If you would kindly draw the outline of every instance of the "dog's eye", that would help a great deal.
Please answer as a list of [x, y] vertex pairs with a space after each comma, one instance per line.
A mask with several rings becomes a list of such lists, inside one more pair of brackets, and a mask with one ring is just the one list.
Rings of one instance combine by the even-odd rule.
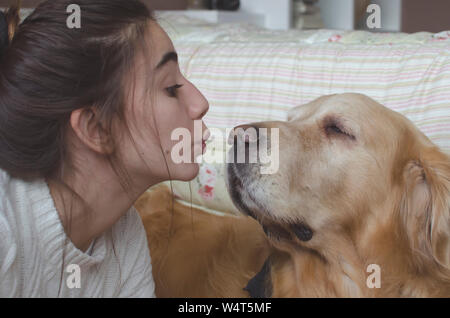
[[354, 140], [355, 138], [352, 134], [348, 133], [345, 129], [343, 129], [341, 125], [340, 125], [335, 122], [330, 122], [325, 125], [325, 131], [328, 136], [338, 135], [342, 136], [347, 137]]
[[338, 126], [334, 124], [331, 124], [326, 126], [326, 132], [329, 134], [333, 133], [338, 134], [345, 134]]

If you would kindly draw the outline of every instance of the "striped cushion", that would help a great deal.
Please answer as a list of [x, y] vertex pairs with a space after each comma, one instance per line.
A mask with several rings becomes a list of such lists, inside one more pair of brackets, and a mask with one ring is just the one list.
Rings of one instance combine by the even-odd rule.
[[[297, 105], [304, 104], [325, 94], [354, 92], [366, 94], [386, 106], [403, 114], [411, 120], [433, 141], [445, 151], [450, 152], [450, 32], [405, 34], [333, 31], [329, 30], [307, 31], [268, 31], [245, 25], [214, 25], [167, 15], [160, 22], [172, 38], [180, 57], [180, 66], [187, 78], [195, 84], [210, 102], [210, 110], [204, 120], [209, 127], [229, 128], [244, 123], [271, 120], [284, 120], [289, 109]], [[217, 175], [223, 176], [222, 166], [216, 165]], [[201, 193], [202, 185], [198, 182], [197, 193]], [[196, 202], [209, 205], [206, 200]], [[222, 182], [219, 177], [217, 183]]]

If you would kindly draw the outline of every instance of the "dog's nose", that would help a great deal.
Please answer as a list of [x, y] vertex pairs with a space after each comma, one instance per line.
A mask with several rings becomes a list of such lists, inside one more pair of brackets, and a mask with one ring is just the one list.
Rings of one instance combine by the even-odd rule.
[[239, 141], [243, 141], [246, 143], [250, 143], [257, 142], [259, 138], [259, 132], [257, 127], [253, 125], [249, 124], [243, 124], [245, 125], [241, 125], [237, 126], [232, 130], [228, 139], [228, 142], [230, 145], [235, 144]]

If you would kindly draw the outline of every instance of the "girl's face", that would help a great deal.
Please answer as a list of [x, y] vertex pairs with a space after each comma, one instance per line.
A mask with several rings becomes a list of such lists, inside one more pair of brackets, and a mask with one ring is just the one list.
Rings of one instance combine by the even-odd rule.
[[[146, 47], [143, 54], [138, 54], [136, 62], [135, 78], [130, 90], [131, 94], [125, 107], [125, 117], [132, 139], [126, 133], [120, 137], [119, 152], [127, 170], [136, 181], [149, 182], [159, 182], [167, 179], [188, 181], [197, 176], [199, 168], [194, 155], [202, 154], [209, 132], [202, 120], [209, 108], [208, 102], [198, 89], [181, 74], [173, 44], [163, 29], [153, 21], [149, 23], [149, 34]], [[171, 136], [175, 129], [180, 132], [180, 128], [189, 133], [189, 139], [183, 140], [176, 134], [173, 141]], [[181, 155], [189, 158], [188, 162], [177, 163], [177, 157]], [[195, 120], [197, 127], [203, 127], [200, 132], [198, 128], [194, 137], [194, 124]], [[182, 143], [187, 146], [180, 151], [179, 147]], [[172, 148], [176, 145], [177, 151], [173, 152]]]

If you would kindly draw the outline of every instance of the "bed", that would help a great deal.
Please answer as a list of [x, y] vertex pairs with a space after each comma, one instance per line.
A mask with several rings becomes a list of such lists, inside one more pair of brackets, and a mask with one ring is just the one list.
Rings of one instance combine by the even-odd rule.
[[245, 123], [272, 120], [285, 120], [287, 111], [292, 107], [306, 103], [322, 95], [337, 93], [353, 92], [366, 94], [384, 105], [403, 114], [418, 126], [430, 139], [445, 151], [450, 153], [450, 30], [435, 34], [423, 32], [411, 34], [401, 33], [373, 33], [361, 31], [309, 30], [270, 31], [248, 24], [216, 24], [169, 13], [157, 15], [159, 22], [170, 36], [179, 55], [181, 69], [185, 76], [196, 85], [209, 101], [211, 109], [204, 120], [207, 125], [214, 130], [213, 136], [208, 143], [208, 151], [197, 178], [190, 182], [172, 182], [174, 192], [181, 201], [208, 209], [214, 213], [239, 213], [231, 203], [224, 183], [224, 165], [220, 162], [214, 162], [214, 158], [223, 156], [229, 147], [226, 143], [226, 129]]

